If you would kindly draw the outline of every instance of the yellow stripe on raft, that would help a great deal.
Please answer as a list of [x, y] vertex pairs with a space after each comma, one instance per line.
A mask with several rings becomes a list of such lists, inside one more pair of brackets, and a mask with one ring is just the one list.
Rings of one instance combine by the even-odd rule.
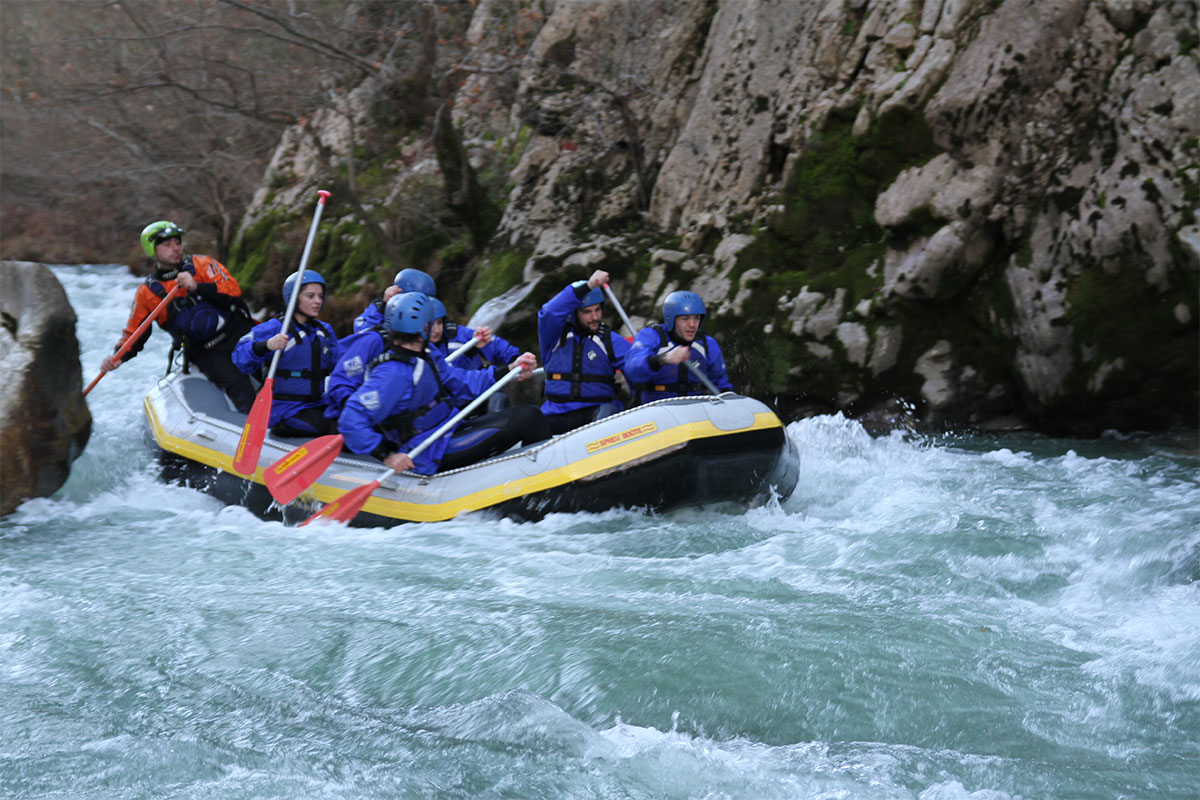
[[[648, 435], [643, 435], [615, 447], [606, 448], [570, 464], [541, 473], [516, 479], [444, 503], [430, 504], [393, 500], [371, 495], [362, 510], [384, 517], [415, 522], [448, 520], [461, 513], [487, 508], [509, 499], [549, 489], [575, 481], [691, 440], [783, 427], [775, 413], [767, 411], [755, 413], [752, 425], [734, 431], [722, 430], [709, 421], [682, 424]], [[145, 406], [156, 439], [160, 447], [206, 465], [237, 475], [232, 467], [233, 457], [166, 433], [147, 400]], [[307, 491], [320, 502], [332, 502], [348, 491], [316, 483]], [[259, 467], [249, 479], [264, 485], [263, 470]]]

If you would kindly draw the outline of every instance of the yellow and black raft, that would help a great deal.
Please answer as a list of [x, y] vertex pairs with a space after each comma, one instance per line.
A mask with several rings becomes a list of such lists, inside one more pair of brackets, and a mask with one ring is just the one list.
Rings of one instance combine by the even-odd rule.
[[[754, 505], [773, 497], [787, 498], [798, 480], [798, 453], [777, 416], [758, 400], [726, 392], [721, 395], [660, 400], [613, 415], [547, 441], [517, 449], [465, 468], [425, 476], [412, 473], [392, 474], [376, 489], [354, 521], [355, 525], [386, 526], [402, 522], [447, 520], [466, 512], [492, 510], [514, 519], [533, 520], [554, 512], [600, 511], [617, 507], [664, 511], [682, 507], [716, 504]], [[303, 444], [303, 440], [266, 437], [254, 475], [244, 477], [233, 470], [233, 460], [245, 419], [203, 375], [171, 373], [154, 387], [144, 401], [150, 432], [161, 453], [164, 477], [204, 490], [228, 504], [243, 505], [262, 518], [300, 521], [321, 505], [377, 478], [383, 465], [375, 458], [343, 452], [311, 487], [285, 508], [274, 502], [264, 484], [264, 470]]]

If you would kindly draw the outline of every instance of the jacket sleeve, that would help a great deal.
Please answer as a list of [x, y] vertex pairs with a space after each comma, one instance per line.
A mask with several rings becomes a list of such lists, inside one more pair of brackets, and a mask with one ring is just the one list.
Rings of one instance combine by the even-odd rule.
[[446, 362], [440, 352], [433, 350], [427, 350], [429, 353], [444, 387], [455, 398], [455, 403], [460, 409], [496, 382], [493, 369], [475, 370], [461, 370], [452, 363]]
[[[152, 314], [162, 300], [144, 283], [137, 287], [127, 323], [120, 339], [114, 348], [114, 352], [120, 348], [144, 320]], [[133, 358], [142, 350], [151, 334], [153, 326], [151, 324], [131, 346], [120, 362], [123, 363]], [[168, 310], [165, 306], [154, 319], [160, 325], [165, 326], [168, 318]], [[174, 285], [174, 281], [168, 281], [165, 285], [167, 292]]]
[[394, 412], [400, 412], [406, 409], [412, 397], [413, 390], [410, 371], [388, 362], [375, 369], [362, 385], [346, 402], [339, 419], [338, 428], [350, 450], [360, 454], [372, 453], [383, 443], [384, 437], [373, 428]]
[[625, 354], [623, 364], [623, 371], [628, 381], [640, 383], [649, 383], [658, 369], [651, 364], [650, 359], [656, 356], [659, 345], [659, 338], [654, 329], [647, 327], [638, 333], [632, 345]]
[[506, 366], [521, 355], [521, 350], [503, 338], [493, 335], [491, 342], [480, 350], [486, 359], [493, 364]]
[[610, 331], [611, 340], [615, 357], [614, 369], [624, 372], [625, 363], [632, 346], [630, 342], [616, 332]]
[[539, 344], [541, 355], [541, 359], [544, 363], [550, 352], [557, 343], [567, 325], [570, 324], [571, 316], [580, 306], [580, 299], [574, 284], [570, 284], [539, 308], [537, 324]]
[[[215, 285], [217, 293], [236, 298], [241, 296], [241, 289], [236, 280], [220, 262], [211, 257], [192, 255], [192, 261], [198, 286], [197, 290], [202, 296], [211, 291], [204, 284]], [[205, 299], [213, 299], [209, 297]]]
[[232, 353], [232, 361], [241, 372], [248, 374], [254, 374], [260, 371], [272, 356], [272, 352], [266, 349], [265, 342], [281, 330], [281, 321], [277, 319], [270, 319], [263, 323], [255, 326], [239, 340]]
[[358, 333], [383, 323], [383, 316], [375, 302], [371, 302], [353, 321], [353, 332]]
[[339, 342], [338, 350], [323, 399], [327, 407], [326, 416], [330, 418], [337, 417], [348, 398], [360, 387], [366, 366], [377, 356], [383, 352], [385, 345], [382, 337], [373, 331], [350, 335]]
[[330, 349], [330, 354], [327, 363], [321, 364], [324, 370], [331, 371], [334, 365], [338, 363], [338, 359], [342, 350], [341, 343], [332, 326], [329, 323], [319, 322], [324, 328], [329, 339]]
[[707, 374], [717, 388], [723, 391], [733, 391], [733, 387], [726, 373], [724, 359], [720, 346], [714, 338], [707, 336], [708, 351], [707, 362]]

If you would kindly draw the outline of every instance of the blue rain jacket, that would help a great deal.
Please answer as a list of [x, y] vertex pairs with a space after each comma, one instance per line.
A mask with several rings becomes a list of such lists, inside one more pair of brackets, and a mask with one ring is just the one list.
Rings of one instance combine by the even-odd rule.
[[615, 395], [615, 373], [623, 368], [630, 343], [603, 324], [595, 335], [586, 335], [576, 326], [575, 313], [581, 304], [581, 297], [588, 292], [586, 283], [579, 282], [568, 286], [543, 305], [538, 314], [538, 334], [542, 360], [545, 370], [545, 401], [541, 407], [543, 414], [559, 414], [608, 402], [621, 406]]
[[723, 356], [716, 340], [702, 333], [698, 334], [695, 342], [687, 345], [666, 332], [662, 324], [646, 327], [636, 335], [634, 343], [625, 360], [625, 376], [630, 381], [637, 403], [644, 403], [663, 398], [709, 393], [683, 362], [674, 366], [659, 364], [659, 357], [678, 346], [690, 346], [689, 360], [701, 369], [720, 391], [729, 391], [733, 388], [726, 374]]
[[[281, 354], [275, 375], [269, 425], [274, 426], [280, 421], [291, 417], [308, 408], [323, 407], [324, 379], [330, 374], [337, 356], [338, 340], [331, 326], [321, 320], [311, 320], [303, 325], [293, 322], [288, 331], [291, 338]], [[239, 340], [232, 353], [232, 361], [243, 373], [265, 377], [274, 353], [266, 348], [266, 340], [282, 331], [282, 319], [274, 318], [255, 326]]]

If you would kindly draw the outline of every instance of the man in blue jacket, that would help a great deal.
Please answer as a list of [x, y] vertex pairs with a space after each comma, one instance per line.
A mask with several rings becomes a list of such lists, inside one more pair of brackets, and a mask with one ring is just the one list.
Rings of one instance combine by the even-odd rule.
[[384, 325], [384, 314], [387, 302], [395, 295], [408, 292], [420, 292], [432, 297], [436, 297], [437, 291], [435, 282], [431, 276], [421, 270], [413, 268], [404, 268], [396, 274], [393, 285], [386, 289], [382, 299], [373, 301], [366, 306], [363, 311], [353, 322], [353, 334], [370, 328]]
[[[346, 402], [363, 383], [367, 367], [387, 349], [388, 331], [382, 321], [378, 325], [367, 327], [341, 340], [337, 359], [332, 369], [324, 396], [325, 416], [328, 420], [335, 420], [339, 417]], [[521, 352], [511, 347], [511, 357], [507, 358], [508, 351], [492, 351], [501, 360], [493, 361], [494, 364], [508, 364], [513, 362]], [[481, 340], [481, 348], [488, 352], [490, 330], [483, 326], [474, 333]], [[441, 307], [440, 301], [433, 297], [428, 297], [432, 306]], [[388, 301], [389, 305], [404, 294], [397, 292]], [[464, 356], [453, 363], [457, 366], [468, 357]], [[439, 351], [442, 358], [446, 355], [445, 351]]]
[[706, 388], [685, 362], [689, 361], [721, 391], [732, 391], [732, 386], [726, 374], [723, 356], [716, 340], [699, 332], [707, 311], [699, 294], [689, 291], [676, 291], [669, 294], [663, 304], [664, 324], [649, 326], [638, 333], [625, 361], [625, 375], [631, 383], [638, 404], [665, 398], [706, 393]]
[[541, 408], [555, 434], [564, 433], [594, 420], [621, 410], [622, 406], [615, 393], [615, 373], [623, 367], [630, 344], [602, 322], [604, 298], [603, 289], [609, 282], [608, 272], [597, 269], [588, 280], [571, 283], [543, 305], [538, 314], [538, 338], [546, 374], [545, 401]]
[[[282, 317], [271, 319], [255, 327], [239, 340], [232, 353], [233, 363], [244, 373], [253, 375], [264, 374], [276, 350], [283, 350], [276, 369], [269, 423], [275, 435], [309, 437], [329, 432], [329, 425], [324, 416], [323, 396], [325, 379], [332, 369], [338, 347], [338, 340], [331, 326], [317, 318], [324, 305], [326, 284], [321, 275], [313, 270], [304, 270], [293, 318], [285, 331]], [[284, 283], [282, 291], [285, 307], [296, 289], [296, 274], [291, 274]]]
[[459, 370], [425, 348], [434, 316], [430, 298], [422, 293], [405, 293], [388, 302], [385, 319], [388, 333], [387, 349], [367, 367], [364, 383], [346, 402], [338, 423], [347, 447], [355, 453], [371, 454], [396, 471], [413, 470], [423, 475], [458, 468], [501, 453], [519, 441], [528, 445], [549, 438], [551, 434], [541, 413], [531, 405], [520, 405], [461, 422], [413, 460], [408, 453], [432, 434], [457, 411], [457, 406], [470, 401], [515, 366], [521, 366], [524, 380], [532, 371], [537, 359], [530, 353], [521, 354], [513, 364], [488, 370]]

